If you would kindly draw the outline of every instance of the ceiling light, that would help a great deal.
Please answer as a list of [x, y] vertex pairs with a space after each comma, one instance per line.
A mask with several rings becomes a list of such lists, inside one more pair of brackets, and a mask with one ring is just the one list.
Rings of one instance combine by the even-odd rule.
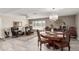
[[50, 20], [54, 20], [54, 21], [58, 20], [58, 15], [50, 15], [49, 18]]
[[[58, 20], [58, 15], [54, 14], [56, 12], [53, 12], [53, 14], [49, 16], [50, 21], [51, 20], [55, 20], [54, 21]], [[56, 8], [52, 8], [52, 11], [56, 10], [54, 9]]]

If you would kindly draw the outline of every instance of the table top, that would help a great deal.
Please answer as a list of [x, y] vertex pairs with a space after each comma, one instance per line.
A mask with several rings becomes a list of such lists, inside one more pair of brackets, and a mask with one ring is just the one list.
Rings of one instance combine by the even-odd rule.
[[54, 40], [58, 40], [63, 39], [63, 32], [51, 32], [47, 31], [45, 32], [40, 32], [40, 34], [42, 37]]

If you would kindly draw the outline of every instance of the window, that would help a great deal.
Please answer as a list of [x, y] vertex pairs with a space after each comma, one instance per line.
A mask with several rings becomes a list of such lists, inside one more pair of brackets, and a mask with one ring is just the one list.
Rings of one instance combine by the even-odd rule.
[[42, 30], [45, 28], [45, 21], [43, 20], [34, 20], [36, 21], [32, 21], [32, 23], [33, 29], [37, 29]]

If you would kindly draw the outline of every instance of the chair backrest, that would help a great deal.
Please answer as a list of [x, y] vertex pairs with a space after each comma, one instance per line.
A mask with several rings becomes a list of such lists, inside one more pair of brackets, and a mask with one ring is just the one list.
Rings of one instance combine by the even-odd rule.
[[19, 29], [20, 28], [11, 27], [11, 32], [15, 32], [14, 31]]
[[37, 30], [37, 32], [38, 40], [41, 41], [41, 38], [39, 30]]
[[76, 35], [77, 35], [76, 28], [74, 27], [70, 27], [69, 30], [71, 36]]
[[51, 28], [48, 26], [46, 26], [45, 29], [45, 31], [51, 31]]

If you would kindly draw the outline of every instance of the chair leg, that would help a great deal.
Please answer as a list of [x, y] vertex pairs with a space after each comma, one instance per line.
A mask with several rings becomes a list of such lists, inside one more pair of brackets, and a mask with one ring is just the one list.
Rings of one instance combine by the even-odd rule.
[[61, 51], [63, 51], [63, 48], [61, 48]]
[[38, 48], [39, 46], [39, 40], [38, 42]]
[[68, 51], [70, 51], [70, 46], [68, 46]]
[[42, 44], [40, 42], [40, 52], [42, 49]]

